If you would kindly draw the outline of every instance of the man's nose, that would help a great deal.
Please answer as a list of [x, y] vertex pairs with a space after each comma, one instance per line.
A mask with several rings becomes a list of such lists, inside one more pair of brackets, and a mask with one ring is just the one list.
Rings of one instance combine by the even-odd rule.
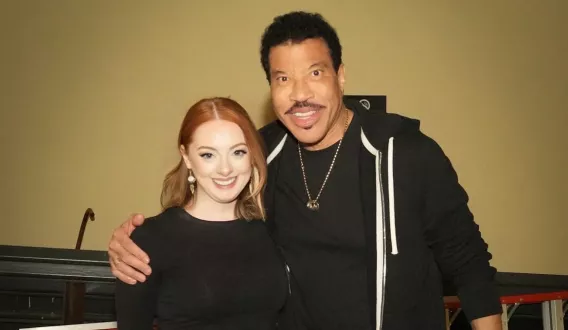
[[299, 79], [295, 81], [294, 80], [290, 96], [290, 99], [295, 102], [301, 102], [306, 101], [312, 98], [313, 96], [313, 92], [310, 87], [308, 83], [306, 83], [303, 79]]

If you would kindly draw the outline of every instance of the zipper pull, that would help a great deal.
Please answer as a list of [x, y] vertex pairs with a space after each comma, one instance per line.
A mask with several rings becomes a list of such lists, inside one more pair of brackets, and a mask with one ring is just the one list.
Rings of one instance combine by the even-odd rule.
[[291, 294], [291, 285], [290, 280], [291, 282], [290, 275], [290, 269], [286, 262], [285, 264], [286, 276], [287, 276], [288, 292], [290, 296]]

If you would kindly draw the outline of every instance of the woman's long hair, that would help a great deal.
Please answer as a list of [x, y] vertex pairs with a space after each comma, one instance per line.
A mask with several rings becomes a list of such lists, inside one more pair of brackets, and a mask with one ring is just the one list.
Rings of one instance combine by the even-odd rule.
[[[263, 200], [263, 193], [266, 182], [267, 172], [263, 143], [259, 134], [245, 109], [237, 102], [229, 98], [215, 97], [200, 100], [188, 110], [181, 125], [178, 137], [177, 148], [183, 145], [187, 151], [194, 133], [199, 126], [206, 122], [213, 120], [225, 120], [237, 124], [243, 132], [253, 168], [250, 181], [237, 198], [236, 211], [236, 217], [249, 220], [258, 219], [265, 220], [265, 212]], [[192, 201], [193, 195], [190, 190], [188, 179], [189, 171], [181, 156], [179, 162], [165, 177], [161, 195], [161, 204], [163, 209], [178, 206], [183, 207]]]

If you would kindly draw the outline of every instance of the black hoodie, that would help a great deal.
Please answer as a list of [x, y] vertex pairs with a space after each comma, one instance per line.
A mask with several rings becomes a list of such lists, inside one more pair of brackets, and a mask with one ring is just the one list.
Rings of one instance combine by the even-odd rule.
[[[496, 271], [489, 263], [491, 256], [468, 207], [468, 196], [459, 183], [457, 175], [448, 159], [437, 143], [419, 130], [419, 121], [397, 115], [367, 110], [357, 102], [345, 100], [345, 105], [360, 118], [362, 146], [359, 153], [360, 175], [360, 184], [366, 232], [369, 310], [372, 329], [409, 329], [440, 330], [445, 329], [445, 320], [442, 284], [443, 280], [451, 281], [456, 288], [465, 314], [470, 320], [501, 313], [501, 307], [494, 278]], [[260, 130], [268, 150], [269, 177], [265, 197], [269, 229], [277, 230], [273, 221], [274, 207], [274, 192], [280, 159], [279, 154], [287, 138], [293, 138], [279, 121], [267, 125]], [[301, 315], [303, 306], [290, 298], [287, 315]], [[291, 297], [294, 298], [294, 284], [292, 279]]]

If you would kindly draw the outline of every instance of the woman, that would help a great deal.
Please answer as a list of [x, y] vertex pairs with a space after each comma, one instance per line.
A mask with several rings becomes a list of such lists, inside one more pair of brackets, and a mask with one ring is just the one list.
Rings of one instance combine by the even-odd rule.
[[287, 296], [287, 277], [284, 265], [263, 223], [265, 217], [262, 196], [267, 171], [260, 137], [245, 110], [235, 101], [225, 98], [212, 98], [199, 101], [189, 109], [182, 123], [177, 144], [181, 155], [179, 163], [165, 178], [161, 198], [163, 212], [147, 221], [132, 233], [133, 241], [149, 254], [152, 272], [145, 282], [132, 285], [116, 281], [116, 297], [117, 323], [120, 330], [152, 330], [155, 318], [159, 330], [188, 329], [275, 329], [277, 315]]

